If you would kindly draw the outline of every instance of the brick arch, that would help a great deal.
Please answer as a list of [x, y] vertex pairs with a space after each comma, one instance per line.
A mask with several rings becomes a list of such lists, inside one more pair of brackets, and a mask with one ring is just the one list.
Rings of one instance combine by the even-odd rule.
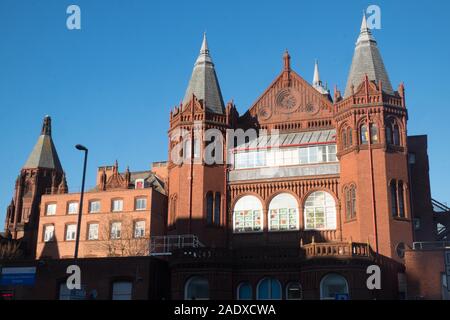
[[286, 193], [287, 193], [293, 196], [297, 202], [298, 208], [300, 208], [301, 204], [299, 196], [294, 192], [292, 190], [286, 189], [280, 189], [282, 190], [278, 190], [270, 195], [266, 200], [265, 206], [267, 209], [268, 211], [271, 202], [275, 197], [281, 194]]

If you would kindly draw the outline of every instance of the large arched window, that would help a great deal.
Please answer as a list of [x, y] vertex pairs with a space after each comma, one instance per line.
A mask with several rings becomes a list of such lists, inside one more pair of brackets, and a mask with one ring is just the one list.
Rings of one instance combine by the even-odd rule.
[[299, 282], [290, 282], [286, 287], [286, 300], [301, 300], [302, 298], [302, 288]]
[[185, 286], [185, 300], [208, 300], [209, 298], [209, 284], [207, 279], [203, 277], [195, 276], [190, 278], [189, 278]]
[[258, 232], [262, 231], [263, 225], [262, 203], [258, 198], [254, 196], [249, 195], [243, 197], [238, 200], [234, 207], [233, 212], [233, 228], [234, 232], [238, 233], [251, 232]]
[[237, 299], [240, 300], [251, 300], [253, 299], [253, 295], [251, 283], [245, 282], [239, 284], [237, 290]]
[[281, 286], [280, 282], [276, 279], [272, 278], [266, 278], [261, 280], [258, 284], [257, 289], [257, 300], [281, 300], [282, 298]]
[[213, 202], [214, 204], [213, 194], [212, 192], [208, 192], [206, 195], [206, 215], [208, 225], [213, 223]]
[[287, 193], [283, 193], [274, 197], [271, 201], [269, 207], [269, 231], [280, 231], [299, 230], [298, 205], [297, 201], [293, 195]]
[[345, 278], [338, 274], [333, 273], [327, 275], [322, 278], [320, 285], [320, 293], [321, 299], [325, 300], [332, 299], [340, 299], [340, 296], [347, 295], [349, 294], [348, 284]]
[[336, 206], [335, 201], [332, 195], [326, 192], [322, 191], [317, 191], [313, 193], [306, 199], [304, 207], [305, 229], [309, 230], [314, 229], [320, 230], [329, 229], [336, 229]]

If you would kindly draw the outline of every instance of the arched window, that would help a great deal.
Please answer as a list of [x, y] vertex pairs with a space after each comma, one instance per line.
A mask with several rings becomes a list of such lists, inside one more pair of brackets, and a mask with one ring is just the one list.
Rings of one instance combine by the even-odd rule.
[[192, 155], [191, 147], [192, 141], [190, 138], [185, 138], [183, 142], [183, 153], [184, 159], [190, 159]]
[[280, 282], [276, 279], [272, 278], [266, 278], [261, 280], [258, 284], [257, 289], [257, 300], [281, 300], [282, 298], [281, 286]]
[[309, 230], [314, 229], [318, 230], [331, 229], [336, 229], [336, 206], [334, 198], [328, 193], [323, 191], [318, 191], [313, 193], [306, 199], [304, 207], [305, 225], [305, 229]]
[[251, 300], [253, 299], [253, 295], [252, 288], [251, 284], [247, 282], [243, 282], [245, 283], [241, 283], [238, 285], [237, 294], [237, 299], [240, 300]]
[[348, 145], [347, 144], [347, 133], [345, 129], [343, 129], [342, 132], [341, 136], [342, 138], [342, 143], [343, 149], [346, 149]]
[[399, 217], [404, 218], [405, 216], [405, 212], [404, 193], [404, 186], [402, 181], [399, 181], [398, 186], [398, 193], [399, 211]]
[[393, 136], [392, 123], [390, 122], [389, 121], [386, 125], [386, 143], [388, 144], [392, 144], [393, 142]]
[[391, 213], [394, 217], [398, 216], [398, 206], [397, 191], [397, 187], [396, 182], [394, 179], [390, 184], [391, 203]]
[[271, 201], [269, 207], [269, 231], [278, 231], [299, 230], [298, 205], [297, 201], [293, 195], [287, 193], [283, 193], [274, 197]]
[[377, 124], [370, 124], [370, 131], [371, 139], [371, 143], [378, 143], [379, 140], [378, 135], [378, 128]]
[[219, 226], [220, 224], [221, 203], [221, 194], [218, 192], [217, 191], [215, 195], [214, 214], [214, 225]]
[[348, 146], [351, 147], [353, 144], [352, 128], [351, 130], [350, 126], [347, 130], [348, 140], [347, 138], [348, 142]]
[[286, 287], [286, 300], [301, 300], [302, 298], [302, 288], [299, 282], [290, 282]]
[[206, 195], [206, 215], [208, 225], [213, 223], [213, 202], [214, 204], [213, 194], [212, 192], [208, 192]]
[[189, 278], [185, 286], [185, 300], [208, 300], [209, 298], [209, 283], [207, 279], [202, 277], [196, 276]]
[[356, 190], [355, 186], [351, 185], [353, 186], [347, 187], [344, 190], [345, 200], [346, 216], [347, 220], [351, 220], [355, 218], [356, 218]]
[[173, 225], [175, 222], [176, 217], [177, 201], [177, 195], [175, 194], [173, 195], [172, 196], [169, 205], [169, 225]]
[[401, 145], [400, 144], [400, 136], [399, 127], [396, 123], [393, 128], [393, 144], [397, 146]]
[[366, 126], [365, 124], [360, 127], [360, 143], [363, 144], [368, 144], [369, 139], [369, 135], [368, 133], [367, 124]]
[[334, 299], [339, 299], [341, 295], [348, 295], [349, 293], [348, 284], [345, 278], [341, 275], [332, 273], [327, 275], [322, 278], [320, 285], [320, 291], [321, 299], [325, 300]]
[[258, 198], [254, 196], [249, 195], [245, 196], [238, 200], [234, 207], [233, 212], [233, 229], [235, 233], [254, 232], [258, 232], [262, 231], [263, 221], [262, 208], [262, 203]]

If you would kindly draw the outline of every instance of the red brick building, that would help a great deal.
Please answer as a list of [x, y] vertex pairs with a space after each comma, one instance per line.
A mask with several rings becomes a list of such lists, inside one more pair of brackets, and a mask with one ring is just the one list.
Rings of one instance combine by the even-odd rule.
[[[225, 105], [205, 35], [183, 102], [170, 112], [169, 161], [146, 173], [119, 173], [118, 166], [100, 168], [96, 189], [88, 193], [81, 228], [81, 253], [84, 257], [112, 255], [108, 250], [90, 249], [89, 228], [91, 224], [108, 225], [108, 237], [104, 241], [111, 241], [115, 219], [145, 220], [145, 235], [162, 245], [148, 250], [151, 255], [165, 254], [171, 278], [170, 289], [172, 299], [398, 299], [407, 296], [408, 269], [414, 274], [415, 266], [425, 263], [419, 250], [414, 251], [413, 242], [445, 241], [448, 235], [448, 207], [437, 214], [433, 208], [429, 180], [426, 136], [407, 137], [408, 114], [404, 84], [393, 90], [376, 41], [363, 18], [344, 95], [335, 87], [333, 97], [321, 82], [317, 62], [312, 85], [291, 69], [290, 54], [285, 51], [281, 72], [245, 113], [240, 116], [233, 101]], [[14, 238], [22, 237], [28, 227], [30, 253], [38, 258], [69, 258], [73, 249], [70, 234], [74, 220], [68, 212], [74, 212], [79, 194], [67, 194], [67, 186], [50, 135], [50, 119], [46, 118], [41, 139], [49, 144], [42, 161], [31, 161], [23, 170], [16, 186], [16, 195], [8, 210], [6, 229]], [[368, 290], [366, 268], [377, 264], [381, 270], [381, 290]], [[104, 217], [88, 212], [93, 201], [99, 201]], [[145, 188], [137, 188], [137, 176], [154, 181]], [[116, 213], [117, 200], [123, 200], [122, 216]], [[139, 199], [145, 199], [145, 212], [137, 209]], [[444, 269], [442, 264], [429, 275], [434, 278]], [[412, 284], [415, 298], [422, 295], [416, 285]], [[31, 208], [29, 213], [23, 214], [23, 208]], [[43, 176], [36, 182], [36, 174]], [[422, 291], [425, 298], [430, 291]], [[32, 159], [40, 158], [33, 152]]]

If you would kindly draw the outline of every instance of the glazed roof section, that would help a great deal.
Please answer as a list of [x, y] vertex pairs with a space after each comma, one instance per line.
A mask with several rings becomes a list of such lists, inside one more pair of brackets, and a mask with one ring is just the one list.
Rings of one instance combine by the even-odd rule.
[[329, 129], [331, 130], [310, 131], [290, 133], [284, 133], [277, 135], [270, 135], [270, 134], [266, 136], [262, 135], [246, 143], [237, 146], [233, 151], [239, 151], [255, 149], [261, 149], [274, 147], [305, 146], [309, 145], [322, 144], [331, 144], [336, 143], [336, 129]]

